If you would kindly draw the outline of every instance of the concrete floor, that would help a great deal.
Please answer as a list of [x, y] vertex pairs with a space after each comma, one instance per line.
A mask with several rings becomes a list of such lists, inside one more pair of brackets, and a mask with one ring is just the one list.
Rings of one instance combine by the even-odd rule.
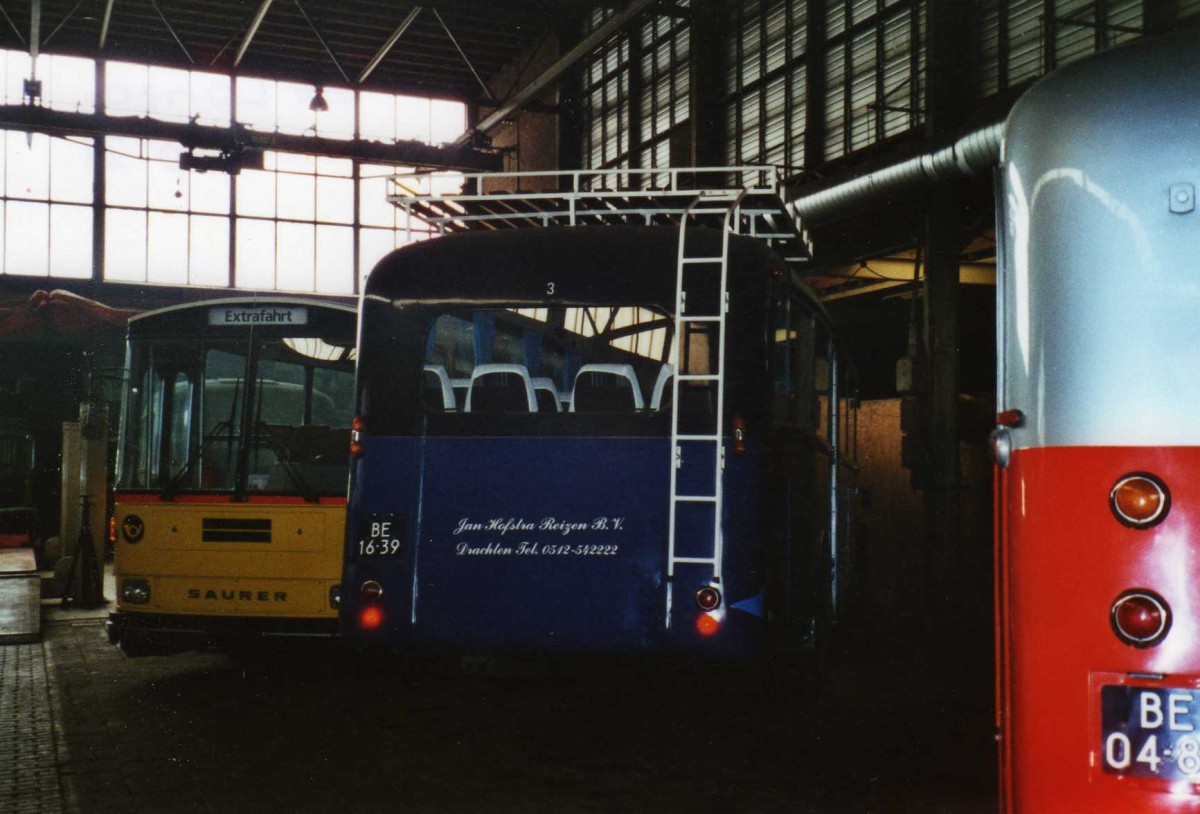
[[889, 638], [867, 637], [837, 654], [816, 699], [803, 682], [769, 682], [753, 669], [700, 670], [677, 667], [555, 665], [501, 662], [485, 672], [465, 672], [460, 665], [355, 656], [334, 645], [258, 653], [248, 660], [216, 653], [130, 660], [105, 642], [101, 611], [63, 610], [47, 605], [43, 642], [0, 647], [0, 750], [9, 771], [0, 773], [0, 811], [7, 812], [542, 812], [991, 812], [996, 810], [990, 676], [983, 659], [931, 658], [945, 648], [916, 648]]

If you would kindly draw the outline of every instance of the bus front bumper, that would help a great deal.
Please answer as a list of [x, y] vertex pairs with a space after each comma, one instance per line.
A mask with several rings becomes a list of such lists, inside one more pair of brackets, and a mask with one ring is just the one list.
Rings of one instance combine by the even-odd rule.
[[133, 613], [119, 610], [110, 614], [106, 622], [108, 643], [120, 646], [128, 655], [161, 655], [213, 648], [220, 649], [238, 645], [253, 644], [256, 640], [319, 639], [333, 639], [339, 632], [337, 617], [293, 619], [180, 615], [149, 613]]

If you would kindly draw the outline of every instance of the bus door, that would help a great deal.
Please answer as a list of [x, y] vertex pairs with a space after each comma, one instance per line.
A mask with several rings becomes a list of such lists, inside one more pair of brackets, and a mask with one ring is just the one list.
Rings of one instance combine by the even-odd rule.
[[776, 646], [789, 650], [813, 646], [818, 623], [825, 618], [830, 564], [828, 557], [832, 450], [829, 439], [829, 381], [830, 337], [826, 328], [800, 300], [783, 292], [774, 302], [771, 315], [770, 358], [773, 387], [771, 435], [772, 454], [764, 497], [767, 534], [784, 544], [766, 546], [771, 560], [765, 564], [768, 572], [767, 609], [770, 633]]

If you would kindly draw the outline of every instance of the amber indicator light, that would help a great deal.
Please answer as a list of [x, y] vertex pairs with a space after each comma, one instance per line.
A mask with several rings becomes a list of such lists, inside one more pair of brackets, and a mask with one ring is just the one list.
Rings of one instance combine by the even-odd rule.
[[733, 445], [733, 452], [737, 455], [743, 455], [746, 450], [746, 432], [745, 421], [741, 415], [735, 415], [733, 421], [734, 438]]
[[351, 439], [349, 447], [350, 456], [352, 460], [358, 459], [362, 453], [362, 440], [364, 427], [365, 425], [362, 416], [356, 416], [352, 419], [351, 426]]
[[1132, 473], [1119, 479], [1110, 493], [1110, 505], [1117, 519], [1126, 525], [1137, 528], [1148, 528], [1161, 522], [1166, 516], [1169, 510], [1169, 493], [1162, 481], [1155, 477], [1144, 473]]

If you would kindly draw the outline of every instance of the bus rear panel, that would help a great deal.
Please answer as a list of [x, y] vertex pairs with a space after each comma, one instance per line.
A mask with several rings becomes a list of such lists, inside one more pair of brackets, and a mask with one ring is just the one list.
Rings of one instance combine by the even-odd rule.
[[[766, 548], [793, 546], [795, 561], [813, 562], [812, 539], [770, 524], [776, 515], [767, 453], [773, 405], [765, 324], [772, 278], [771, 255], [749, 239], [736, 245], [726, 357], [720, 364], [714, 335], [706, 323], [687, 324], [680, 340], [673, 336], [676, 230], [606, 227], [446, 237], [396, 253], [374, 271], [363, 301], [359, 455], [352, 465], [343, 620], [347, 634], [364, 643], [452, 650], [545, 653], [689, 653], [724, 658], [761, 656], [767, 636], [768, 586], [786, 557], [770, 557]], [[778, 603], [811, 624], [820, 589], [812, 572], [777, 580], [795, 601]], [[718, 370], [725, 377], [724, 416], [718, 419], [712, 376]], [[725, 498], [719, 519], [710, 500], [719, 478]], [[713, 568], [714, 523], [720, 523], [720, 567]], [[679, 505], [672, 513], [672, 473]]]
[[1195, 810], [1200, 803], [1200, 647], [1196, 627], [1200, 564], [1196, 556], [1200, 434], [1193, 410], [1200, 397], [1200, 321], [1195, 249], [1200, 220], [1192, 197], [1200, 176], [1200, 144], [1189, 102], [1200, 99], [1200, 38], [1191, 32], [1174, 37], [1146, 39], [1072, 64], [1048, 76], [1019, 101], [1006, 125], [1001, 193], [1002, 278], [999, 288], [1000, 426], [993, 437], [997, 459], [997, 712], [1003, 811], [1149, 812]]

